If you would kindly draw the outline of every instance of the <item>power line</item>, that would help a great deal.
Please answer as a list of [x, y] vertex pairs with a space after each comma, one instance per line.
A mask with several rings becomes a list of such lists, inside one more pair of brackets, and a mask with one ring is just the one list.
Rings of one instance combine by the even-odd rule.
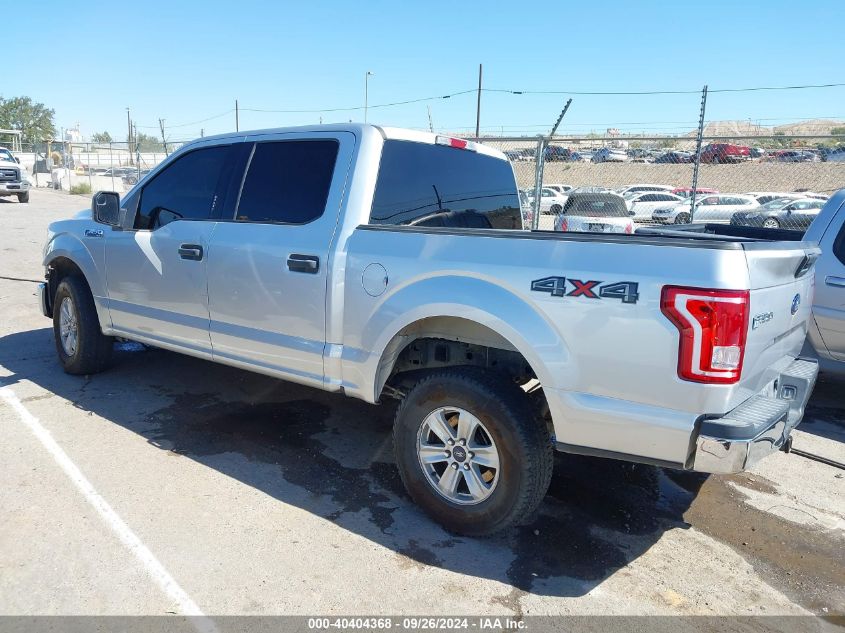
[[[180, 128], [195, 125], [223, 117], [233, 112], [233, 109], [230, 109], [222, 113], [203, 119], [186, 123], [177, 124], [171, 125], [167, 125], [168, 129], [173, 128]], [[136, 127], [147, 129], [159, 129], [159, 126], [140, 126], [140, 125]]]
[[[487, 88], [482, 90], [488, 92], [508, 93], [517, 95], [528, 94], [539, 94], [601, 96], [615, 96], [654, 95], [700, 94], [701, 90], [658, 90], [636, 91], [585, 91], [563, 90], [554, 91], [548, 90], [529, 90], [491, 89]], [[842, 87], [845, 83], [829, 83], [827, 84], [795, 85], [789, 86], [772, 86], [737, 88], [727, 88], [708, 90], [713, 93], [736, 92], [771, 91]]]
[[[289, 109], [281, 110], [271, 109], [241, 108], [241, 110], [246, 111], [268, 113], [319, 113], [363, 110], [365, 106], [356, 106], [354, 107], [332, 108], [310, 109]], [[457, 96], [477, 92], [477, 88], [444, 95], [428, 97], [402, 101], [373, 105], [368, 106], [369, 109], [389, 107], [451, 98]]]

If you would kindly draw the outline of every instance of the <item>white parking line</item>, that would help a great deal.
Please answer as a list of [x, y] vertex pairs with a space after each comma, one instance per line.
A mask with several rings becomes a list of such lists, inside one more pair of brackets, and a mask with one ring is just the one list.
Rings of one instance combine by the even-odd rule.
[[199, 607], [187, 594], [159, 561], [93, 486], [54, 439], [51, 434], [25, 407], [9, 387], [5, 387], [0, 390], [0, 396], [8, 405], [14, 409], [20, 419], [42, 444], [80, 492], [122, 542], [143, 565], [149, 575], [178, 607], [181, 614], [191, 616], [190, 621], [200, 633], [214, 633], [218, 631], [213, 621], [202, 613]]

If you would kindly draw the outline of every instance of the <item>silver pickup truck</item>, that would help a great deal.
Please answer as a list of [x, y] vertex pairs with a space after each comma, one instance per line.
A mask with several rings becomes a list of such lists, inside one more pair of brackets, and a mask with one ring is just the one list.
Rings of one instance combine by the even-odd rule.
[[731, 229], [614, 234], [525, 232], [512, 168], [501, 152], [463, 140], [407, 130], [354, 124], [259, 131], [199, 139], [173, 154], [122, 198], [108, 191], [94, 194], [92, 209], [51, 225], [44, 253], [47, 280], [40, 288], [41, 310], [53, 320], [58, 358], [69, 374], [92, 374], [107, 367], [115, 336], [378, 403], [388, 397], [400, 399], [393, 433], [397, 466], [410, 496], [447, 529], [467, 535], [490, 534], [526, 518], [542, 500], [550, 481], [554, 450], [716, 473], [740, 472], [764, 455], [789, 446], [791, 431], [800, 420], [817, 375], [817, 363], [797, 357], [808, 329], [817, 245], [733, 235]]

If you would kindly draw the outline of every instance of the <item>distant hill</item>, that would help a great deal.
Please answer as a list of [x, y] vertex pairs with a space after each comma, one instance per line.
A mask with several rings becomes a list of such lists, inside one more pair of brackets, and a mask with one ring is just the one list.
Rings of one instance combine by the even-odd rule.
[[[833, 128], [845, 126], [845, 121], [841, 120], [819, 119], [813, 119], [772, 127], [759, 125], [746, 119], [747, 120], [712, 121], [705, 124], [704, 136], [769, 136], [774, 134], [795, 135], [809, 135], [813, 134], [826, 135], [830, 134]], [[692, 137], [696, 136], [697, 130], [692, 130], [686, 134]]]

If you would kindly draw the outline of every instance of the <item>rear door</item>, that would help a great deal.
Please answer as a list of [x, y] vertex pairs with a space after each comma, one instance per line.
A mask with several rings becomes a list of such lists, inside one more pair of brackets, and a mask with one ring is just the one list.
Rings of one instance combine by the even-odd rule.
[[321, 385], [323, 378], [323, 352], [326, 340], [326, 288], [330, 246], [336, 226], [356, 137], [348, 132], [323, 133], [281, 133], [248, 137], [249, 154], [239, 190], [213, 233], [208, 270], [210, 328], [214, 359], [306, 384]]

